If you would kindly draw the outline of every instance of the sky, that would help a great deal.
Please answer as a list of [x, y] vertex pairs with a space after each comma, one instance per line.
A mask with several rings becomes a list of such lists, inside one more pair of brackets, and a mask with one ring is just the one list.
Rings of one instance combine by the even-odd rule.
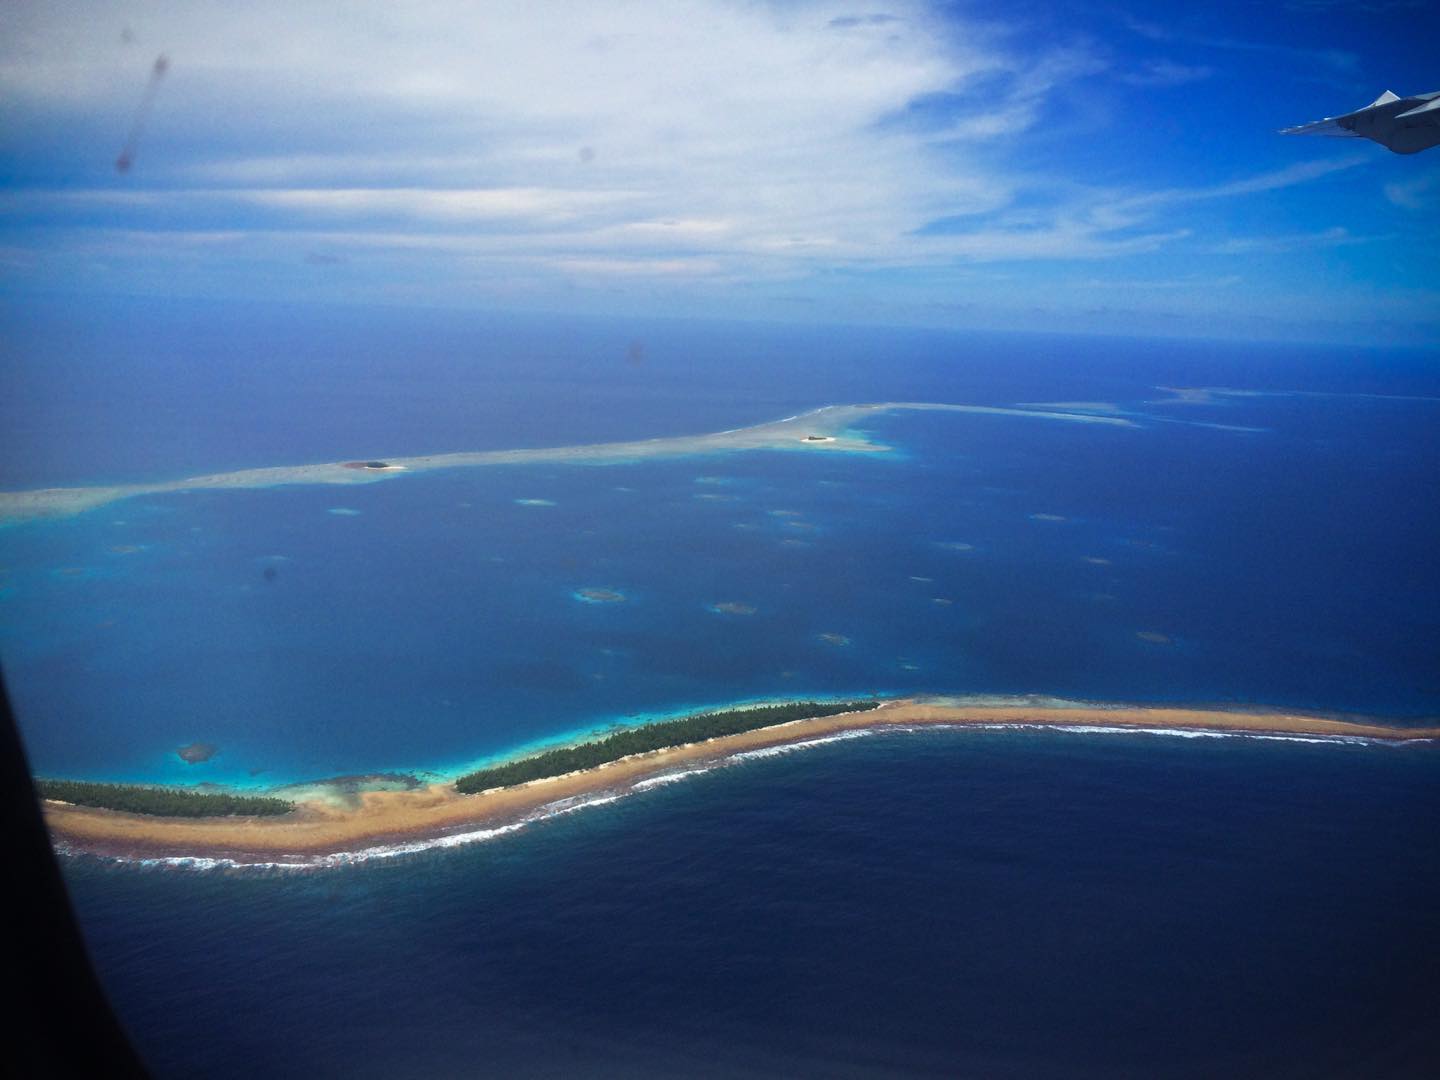
[[158, 297], [732, 319], [1440, 346], [1440, 148], [1404, 157], [1361, 139], [1279, 137], [1277, 129], [1363, 107], [1387, 88], [1403, 95], [1440, 89], [1433, 51], [1440, 18], [1427, 3], [1229, 2], [960, 3], [719, 0], [413, 2], [9, 2], [0, 8], [0, 292], [15, 301]]

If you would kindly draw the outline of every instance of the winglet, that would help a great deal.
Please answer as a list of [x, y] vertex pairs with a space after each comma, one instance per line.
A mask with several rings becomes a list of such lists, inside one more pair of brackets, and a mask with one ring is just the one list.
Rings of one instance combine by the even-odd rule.
[[[1417, 117], [1434, 113], [1440, 113], [1440, 96], [1426, 103], [1399, 114], [1394, 118], [1398, 120]], [[1435, 119], [1440, 120], [1440, 116]]]
[[1313, 134], [1343, 137], [1365, 137], [1352, 130], [1353, 124], [1344, 123], [1362, 115], [1372, 109], [1403, 100], [1391, 91], [1386, 90], [1371, 104], [1352, 112], [1281, 130], [1279, 134]]

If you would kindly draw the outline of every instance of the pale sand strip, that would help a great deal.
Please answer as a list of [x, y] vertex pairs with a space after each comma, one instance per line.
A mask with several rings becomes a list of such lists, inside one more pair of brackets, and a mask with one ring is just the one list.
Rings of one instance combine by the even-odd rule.
[[[210, 490], [250, 489], [299, 484], [372, 484], [415, 472], [447, 468], [531, 464], [619, 464], [654, 458], [751, 450], [803, 450], [809, 452], [887, 452], [890, 448], [844, 430], [867, 415], [899, 410], [933, 410], [1132, 426], [1128, 420], [1071, 413], [1034, 411], [983, 406], [918, 403], [885, 403], [828, 406], [779, 421], [716, 433], [590, 445], [449, 453], [407, 457], [371, 457], [388, 463], [389, 469], [358, 469], [341, 462], [250, 469], [157, 483], [0, 492], [0, 525], [72, 515], [135, 496]], [[806, 441], [806, 435], [827, 436], [825, 441]]]
[[278, 818], [194, 819], [158, 818], [47, 802], [43, 809], [54, 839], [72, 850], [131, 856], [202, 856], [253, 862], [312, 856], [444, 835], [464, 829], [496, 828], [514, 823], [557, 801], [630, 788], [638, 781], [723, 759], [745, 751], [781, 746], [849, 731], [924, 724], [1094, 726], [1360, 738], [1399, 741], [1440, 738], [1440, 727], [1398, 727], [1292, 714], [1165, 708], [1079, 706], [977, 705], [934, 699], [890, 701], [876, 710], [800, 721], [636, 756], [585, 771], [464, 797], [446, 782], [410, 791], [366, 792], [353, 810], [319, 802], [303, 803], [295, 813]]

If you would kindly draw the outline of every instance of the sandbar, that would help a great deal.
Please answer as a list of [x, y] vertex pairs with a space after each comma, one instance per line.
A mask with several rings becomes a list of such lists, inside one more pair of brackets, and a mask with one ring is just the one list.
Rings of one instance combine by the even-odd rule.
[[906, 410], [945, 411], [1135, 427], [1129, 420], [1084, 414], [943, 403], [892, 402], [871, 404], [830, 405], [781, 420], [714, 433], [587, 445], [458, 452], [247, 469], [161, 482], [0, 492], [0, 526], [74, 515], [128, 498], [199, 491], [249, 489], [302, 484], [354, 484], [382, 482], [418, 472], [449, 468], [536, 464], [605, 465], [630, 463], [648, 459], [757, 450], [799, 450], [812, 453], [885, 453], [892, 449], [852, 429], [852, 425], [874, 415]]
[[1285, 712], [1079, 704], [1050, 701], [983, 703], [951, 698], [912, 698], [885, 702], [877, 709], [787, 723], [633, 756], [587, 770], [470, 795], [460, 795], [449, 781], [426, 784], [410, 790], [364, 791], [344, 802], [321, 798], [301, 802], [295, 812], [276, 817], [186, 819], [153, 817], [46, 802], [43, 810], [53, 838], [62, 851], [132, 858], [213, 858], [245, 863], [277, 862], [322, 865], [337, 855], [515, 826], [543, 815], [558, 803], [628, 793], [646, 781], [724, 763], [744, 752], [804, 743], [852, 731], [908, 729], [930, 725], [960, 727], [1020, 726], [1156, 730], [1397, 742], [1440, 739], [1440, 726], [1397, 726], [1369, 720], [1346, 720]]

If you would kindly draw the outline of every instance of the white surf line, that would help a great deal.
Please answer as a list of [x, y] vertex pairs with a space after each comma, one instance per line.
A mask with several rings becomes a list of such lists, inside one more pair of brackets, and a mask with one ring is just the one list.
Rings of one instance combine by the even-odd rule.
[[1173, 394], [1172, 398], [1146, 402], [1146, 404], [1220, 404], [1206, 399], [1211, 397], [1234, 398], [1270, 398], [1303, 397], [1432, 403], [1440, 403], [1440, 396], [1418, 395], [1397, 395], [1355, 391], [1324, 391], [1288, 389], [1280, 390], [1254, 390], [1223, 387], [1179, 387], [1157, 386], [1153, 388]]
[[[1161, 415], [1125, 407], [1113, 402], [1023, 402], [1018, 404], [1022, 409], [1046, 411], [1063, 410], [1084, 415], [1126, 418], [1152, 423], [1165, 423], [1247, 433], [1269, 433], [1269, 428], [1197, 420]], [[1173, 402], [1144, 402], [1144, 404], [1168, 404]], [[1183, 402], [1194, 405], [1200, 402]]]
[[878, 410], [939, 411], [1053, 420], [1131, 428], [1139, 426], [1125, 417], [1092, 413], [1057, 411], [1012, 407], [920, 402], [894, 402], [867, 406], [842, 406], [836, 407]]
[[1029, 722], [1016, 720], [972, 723], [962, 721], [899, 725], [894, 728], [879, 729], [917, 733], [928, 729], [997, 731], [1014, 730], [1062, 732], [1072, 734], [1147, 735], [1188, 739], [1243, 739], [1331, 745], [1402, 747], [1427, 744], [1437, 740], [1426, 738], [1392, 738], [1339, 734], [1291, 734], [1259, 730], [1200, 728], [1177, 728], [1151, 726]]
[[1219, 423], [1141, 413], [1130, 414], [1152, 422], [1165, 423], [1226, 431], [1268, 434], [1272, 429], [1251, 426]]
[[680, 782], [689, 778], [711, 772], [721, 766], [717, 765], [713, 766], [693, 768], [675, 772], [662, 774], [657, 776], [637, 781], [631, 786], [634, 791], [644, 791], [652, 788]]

